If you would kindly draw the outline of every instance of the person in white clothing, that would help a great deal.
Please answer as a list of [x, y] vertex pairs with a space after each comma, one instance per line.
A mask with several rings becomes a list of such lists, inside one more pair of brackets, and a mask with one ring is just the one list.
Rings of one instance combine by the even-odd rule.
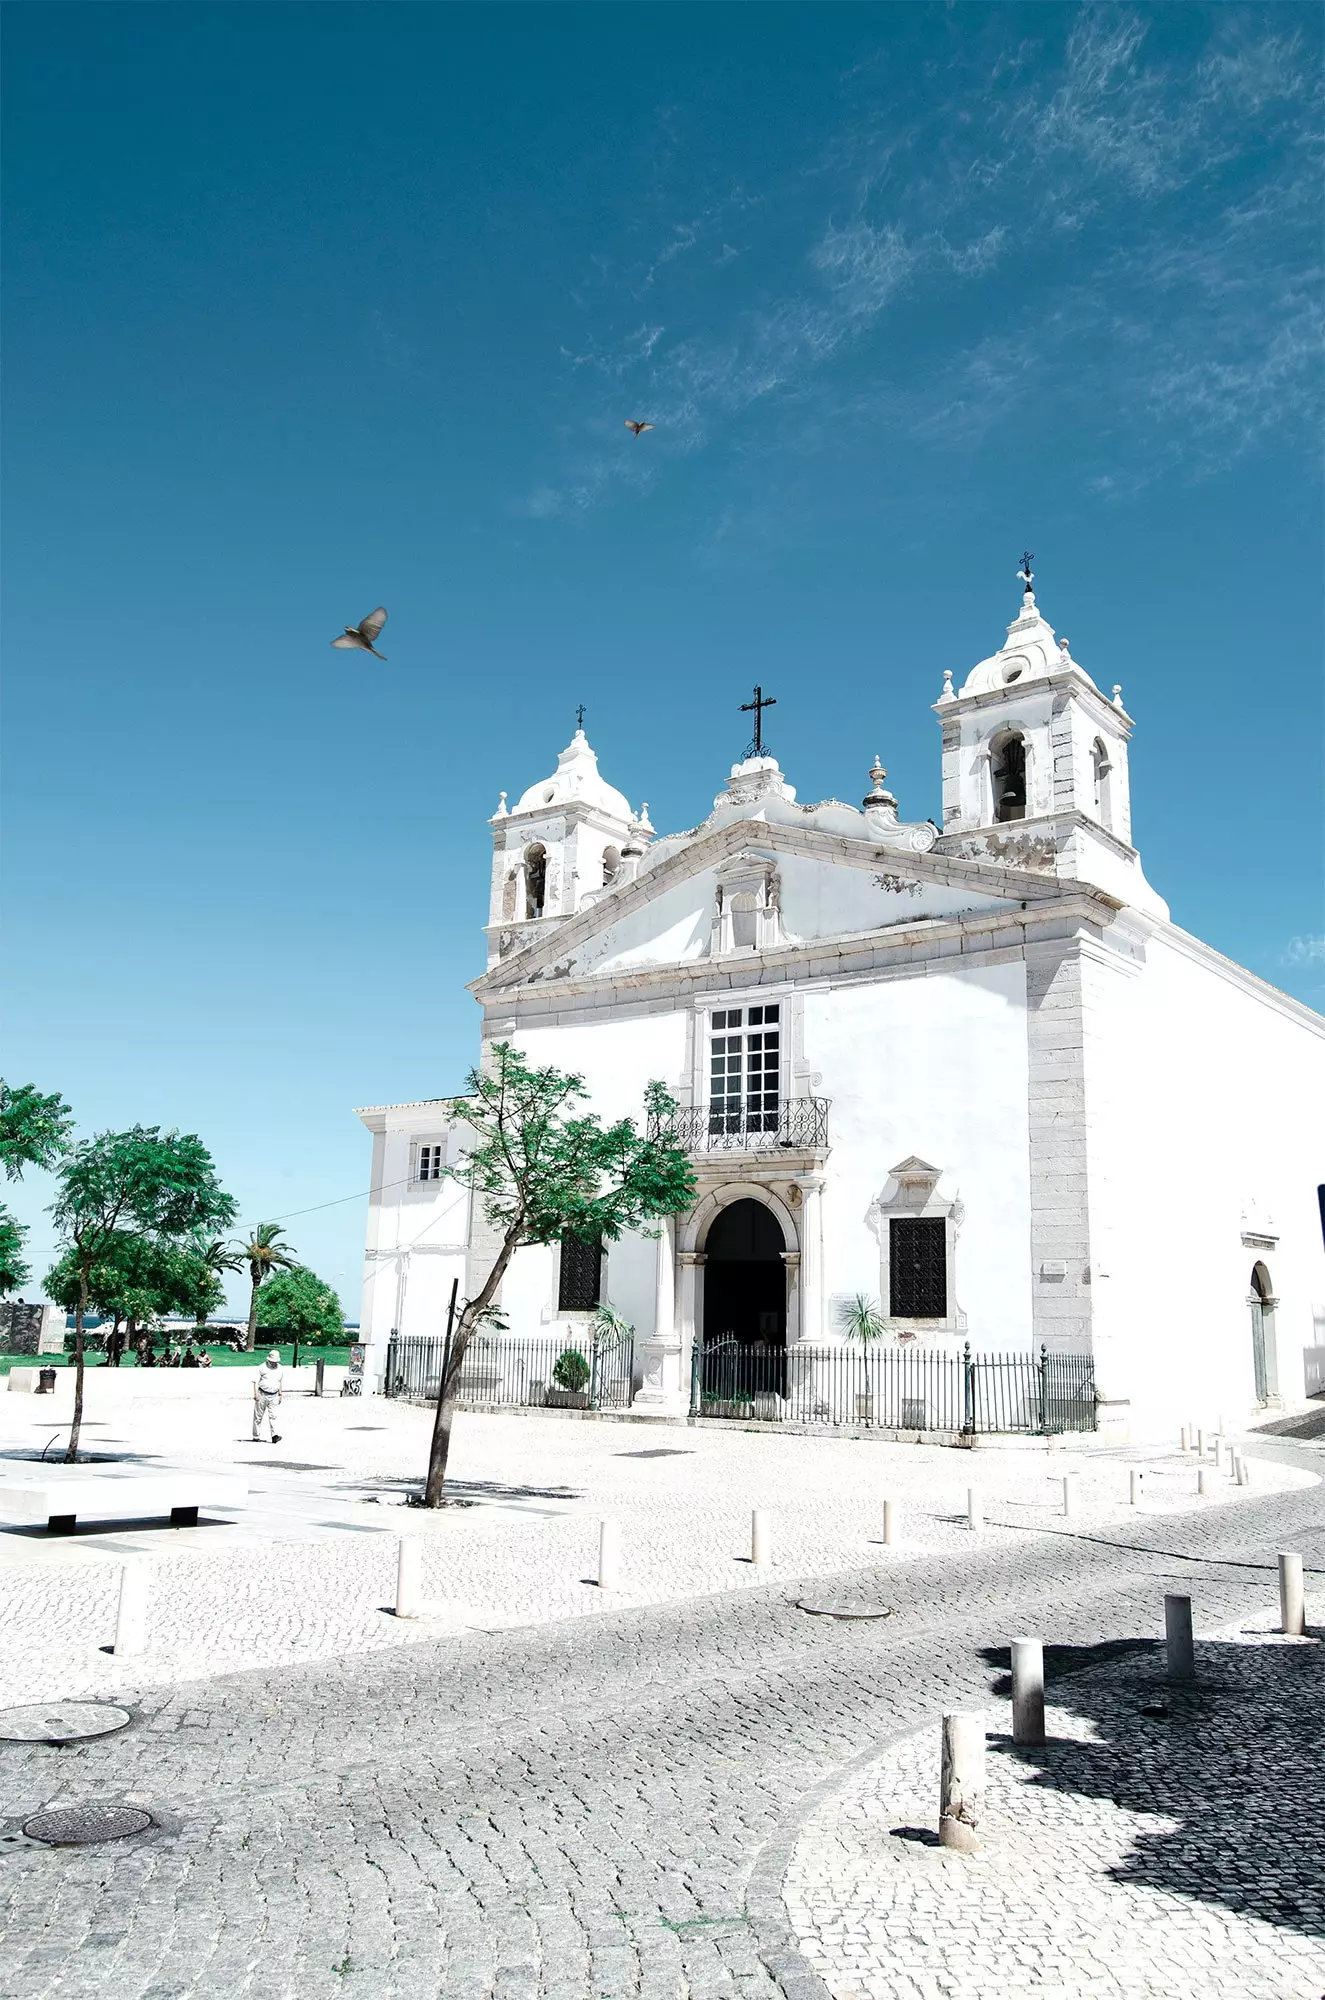
[[279, 1351], [272, 1349], [254, 1382], [253, 1441], [262, 1441], [265, 1427], [273, 1444], [280, 1442], [280, 1435], [274, 1430], [276, 1414], [282, 1400], [282, 1375]]

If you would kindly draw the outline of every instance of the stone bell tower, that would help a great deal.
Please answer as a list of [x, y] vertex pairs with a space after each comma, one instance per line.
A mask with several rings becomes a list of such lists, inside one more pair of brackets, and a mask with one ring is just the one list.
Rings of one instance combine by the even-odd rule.
[[1018, 574], [1023, 586], [1022, 606], [998, 652], [977, 664], [955, 692], [952, 672], [945, 672], [943, 691], [935, 707], [942, 729], [943, 829], [940, 850], [1081, 878], [1165, 916], [1168, 910], [1147, 883], [1132, 839], [1128, 747], [1134, 723], [1122, 705], [1120, 685], [1108, 700], [1042, 615], [1035, 600], [1029, 553]]
[[579, 726], [549, 777], [527, 788], [509, 810], [504, 792], [491, 822], [494, 849], [488, 926], [489, 966], [610, 891], [618, 882], [632, 878], [652, 832], [645, 805], [636, 817], [626, 797], [604, 780], [583, 728]]

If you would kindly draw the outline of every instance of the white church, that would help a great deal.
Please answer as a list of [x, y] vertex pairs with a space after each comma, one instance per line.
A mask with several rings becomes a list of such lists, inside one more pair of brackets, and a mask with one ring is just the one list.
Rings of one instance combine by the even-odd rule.
[[[676, 1127], [699, 1181], [696, 1203], [659, 1234], [517, 1252], [500, 1295], [510, 1333], [579, 1340], [595, 1304], [607, 1302], [635, 1328], [633, 1408], [666, 1416], [689, 1409], [692, 1345], [724, 1336], [794, 1353], [841, 1344], [844, 1303], [861, 1294], [876, 1305], [882, 1345], [1092, 1356], [1102, 1432], [1140, 1437], [1221, 1413], [1238, 1423], [1325, 1386], [1325, 1020], [1174, 925], [1131, 840], [1128, 747], [1133, 725], [1117, 686], [1106, 696], [1038, 611], [1027, 563], [1022, 604], [1001, 648], [937, 696], [943, 822], [904, 820], [876, 761], [864, 799], [803, 804], [762, 742], [763, 696], [754, 708], [757, 752], [733, 768], [702, 825], [662, 837], [603, 776], [581, 728], [547, 777], [495, 812], [487, 969], [474, 983], [485, 1044], [506, 1039], [537, 1061], [580, 1073], [603, 1117], [641, 1116], [645, 1083], [660, 1077], [682, 1106]], [[480, 1286], [492, 1248], [463, 1188], [441, 1174], [465, 1143], [449, 1099], [362, 1108], [374, 1141], [362, 1316], [368, 1388], [382, 1381], [389, 1335], [439, 1334], [454, 1278], [464, 1296]]]

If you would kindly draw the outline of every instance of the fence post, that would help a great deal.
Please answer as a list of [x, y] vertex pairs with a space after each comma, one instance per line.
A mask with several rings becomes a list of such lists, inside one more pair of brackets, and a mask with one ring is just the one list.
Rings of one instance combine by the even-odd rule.
[[963, 1362], [964, 1384], [964, 1412], [963, 1433], [973, 1434], [975, 1430], [975, 1367], [971, 1357], [971, 1348], [968, 1340], [964, 1345]]
[[1047, 1344], [1042, 1344], [1038, 1365], [1039, 1387], [1039, 1431], [1041, 1435], [1048, 1435], [1048, 1367]]
[[596, 1326], [591, 1329], [591, 1354], [590, 1361], [589, 1410], [596, 1410], [598, 1406], [598, 1379], [599, 1345]]

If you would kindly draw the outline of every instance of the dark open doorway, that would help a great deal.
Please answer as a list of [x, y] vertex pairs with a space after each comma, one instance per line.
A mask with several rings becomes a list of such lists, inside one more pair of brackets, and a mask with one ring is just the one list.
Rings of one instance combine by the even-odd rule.
[[725, 1338], [742, 1344], [784, 1348], [786, 1339], [786, 1268], [781, 1260], [785, 1245], [782, 1228], [770, 1209], [755, 1199], [742, 1199], [725, 1208], [711, 1224], [705, 1247], [703, 1338], [707, 1347]]

